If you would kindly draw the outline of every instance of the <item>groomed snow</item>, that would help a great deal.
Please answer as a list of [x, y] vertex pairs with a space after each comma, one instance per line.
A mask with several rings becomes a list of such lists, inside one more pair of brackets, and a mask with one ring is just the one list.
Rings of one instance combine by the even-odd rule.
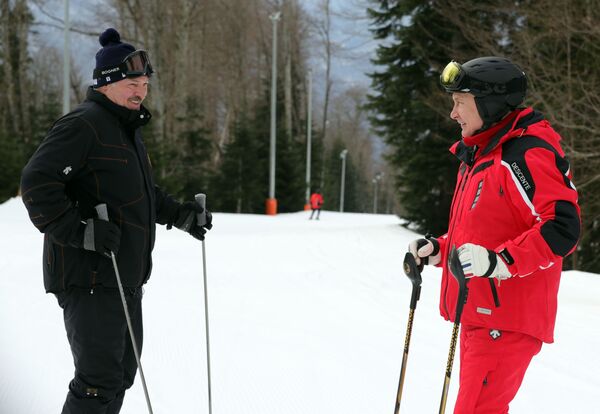
[[[213, 414], [376, 414], [393, 412], [407, 321], [411, 286], [401, 267], [407, 244], [417, 235], [401, 227], [399, 218], [387, 215], [345, 214], [323, 211], [320, 221], [308, 221], [306, 211], [275, 216], [214, 214], [214, 227], [206, 239], [212, 371], [212, 400]], [[31, 225], [21, 199], [13, 198], [0, 206], [0, 414], [59, 414], [74, 370], [61, 313], [54, 297], [44, 293], [41, 268], [42, 235]], [[155, 414], [208, 413], [201, 244], [181, 231], [158, 227], [154, 258], [155, 266], [144, 297], [145, 338], [142, 360]], [[567, 271], [562, 278], [555, 344], [545, 346], [532, 363], [519, 394], [511, 406], [511, 413], [597, 413], [600, 390], [600, 276]], [[414, 414], [438, 412], [452, 325], [440, 318], [437, 307], [441, 271], [427, 268], [423, 273], [423, 289], [416, 311], [401, 412]], [[139, 378], [127, 394], [121, 414], [139, 414], [148, 412]], [[457, 353], [446, 412], [451, 413], [457, 390], [459, 366]]]

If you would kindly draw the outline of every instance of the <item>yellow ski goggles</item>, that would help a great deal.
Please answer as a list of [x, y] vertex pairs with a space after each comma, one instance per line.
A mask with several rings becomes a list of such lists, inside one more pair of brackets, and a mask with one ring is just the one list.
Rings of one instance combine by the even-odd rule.
[[456, 91], [460, 90], [459, 86], [464, 76], [464, 72], [460, 64], [453, 60], [445, 66], [440, 76], [440, 82], [443, 87], [450, 91]]

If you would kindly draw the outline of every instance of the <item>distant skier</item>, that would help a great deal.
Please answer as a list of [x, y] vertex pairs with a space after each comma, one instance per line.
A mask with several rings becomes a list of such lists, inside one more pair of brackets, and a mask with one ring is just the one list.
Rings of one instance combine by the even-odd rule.
[[456, 414], [507, 413], [511, 402], [517, 393], [532, 358], [540, 351], [543, 342], [552, 344], [557, 308], [557, 296], [564, 257], [575, 250], [580, 234], [580, 212], [577, 192], [571, 180], [571, 171], [560, 144], [561, 138], [540, 113], [531, 108], [521, 107], [527, 88], [527, 78], [520, 68], [505, 58], [481, 57], [462, 64], [452, 61], [446, 66], [440, 77], [441, 84], [452, 97], [454, 104], [450, 116], [462, 128], [462, 139], [453, 145], [451, 150], [461, 162], [449, 219], [449, 231], [438, 237], [412, 241], [408, 248], [418, 262], [442, 267], [440, 311], [445, 319], [454, 321], [459, 284], [450, 274], [448, 263], [449, 252], [456, 246], [465, 275], [469, 280], [469, 293], [462, 315], [460, 341], [460, 385], [454, 410]]
[[320, 220], [319, 219], [321, 208], [324, 202], [323, 196], [320, 194], [320, 190], [317, 190], [311, 195], [310, 199], [311, 209], [312, 209], [311, 214], [309, 220], [311, 220], [316, 210], [317, 213], [316, 216], [316, 220]]

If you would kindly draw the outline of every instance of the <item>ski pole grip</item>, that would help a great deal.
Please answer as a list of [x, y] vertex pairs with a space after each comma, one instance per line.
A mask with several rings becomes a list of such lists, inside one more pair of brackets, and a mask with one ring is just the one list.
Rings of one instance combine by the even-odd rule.
[[197, 223], [200, 227], [206, 224], [206, 195], [202, 193], [200, 193], [195, 195], [195, 201], [203, 208], [203, 212], [198, 214], [197, 215]]
[[404, 272], [410, 280], [413, 286], [412, 290], [410, 306], [411, 309], [416, 309], [416, 304], [420, 297], [422, 279], [419, 268], [413, 255], [409, 252], [407, 252], [403, 263]]
[[462, 312], [468, 296], [468, 287], [467, 285], [468, 279], [466, 279], [459, 257], [458, 252], [455, 246], [453, 246], [450, 253], [449, 260], [449, 266], [452, 274], [456, 280], [459, 286], [459, 292], [457, 300], [455, 323], [460, 323]]
[[104, 202], [95, 206], [95, 209], [97, 213], [99, 219], [105, 221], [109, 221], [108, 214], [107, 206]]

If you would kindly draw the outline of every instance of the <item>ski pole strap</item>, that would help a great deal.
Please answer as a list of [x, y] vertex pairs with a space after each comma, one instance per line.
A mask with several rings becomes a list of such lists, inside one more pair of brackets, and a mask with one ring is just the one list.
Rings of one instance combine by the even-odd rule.
[[440, 251], [440, 247], [439, 243], [436, 238], [435, 239], [431, 233], [427, 233], [425, 236], [425, 239], [433, 244], [434, 249], [431, 254], [430, 256], [436, 256], [439, 252]]
[[99, 219], [105, 221], [109, 221], [107, 206], [104, 202], [95, 206], [95, 209], [97, 213]]
[[488, 259], [490, 264], [488, 269], [485, 274], [482, 275], [482, 277], [487, 277], [491, 276], [497, 265], [497, 256], [495, 252], [491, 250], [488, 250]]
[[421, 263], [419, 266], [419, 271], [423, 271], [424, 265], [429, 264], [429, 259], [439, 254], [440, 248], [439, 242], [436, 240], [430, 232], [425, 235], [425, 239], [422, 239], [417, 242], [417, 250], [424, 246], [430, 242], [433, 246], [433, 250], [430, 255], [421, 259]]

